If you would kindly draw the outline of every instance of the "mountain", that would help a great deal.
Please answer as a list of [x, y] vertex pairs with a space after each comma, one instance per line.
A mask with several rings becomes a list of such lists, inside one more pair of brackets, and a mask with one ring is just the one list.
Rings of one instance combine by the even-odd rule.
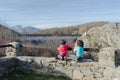
[[40, 30], [40, 29], [30, 26], [24, 27], [20, 25], [17, 25], [13, 27], [10, 27], [11, 29], [18, 32], [19, 33], [24, 34], [28, 34], [33, 32], [36, 31]]
[[73, 26], [69, 26], [62, 28], [64, 27], [60, 28], [54, 28], [42, 30], [36, 31], [32, 33], [35, 34], [48, 34], [57, 35], [61, 35], [70, 34], [68, 35], [77, 34], [83, 34], [83, 33], [88, 31], [90, 28], [95, 27], [99, 27], [104, 25], [109, 22], [101, 21], [97, 21], [99, 22], [91, 22], [79, 25]]

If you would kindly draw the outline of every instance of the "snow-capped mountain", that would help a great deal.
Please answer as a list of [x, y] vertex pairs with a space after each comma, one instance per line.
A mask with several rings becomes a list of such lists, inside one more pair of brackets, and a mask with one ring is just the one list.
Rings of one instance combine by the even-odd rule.
[[17, 25], [13, 27], [10, 27], [11, 29], [19, 33], [24, 34], [28, 34], [38, 30], [40, 30], [40, 29], [30, 26], [24, 27], [20, 25]]

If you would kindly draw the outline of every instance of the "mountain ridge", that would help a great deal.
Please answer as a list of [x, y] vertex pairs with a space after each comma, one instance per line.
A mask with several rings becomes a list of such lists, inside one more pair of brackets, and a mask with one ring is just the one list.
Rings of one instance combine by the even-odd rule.
[[18, 33], [23, 34], [29, 34], [35, 31], [39, 30], [41, 30], [32, 26], [28, 26], [24, 27], [20, 25], [17, 25], [13, 27], [8, 27], [11, 29], [18, 32]]
[[97, 21], [95, 22], [91, 22], [87, 23], [74, 26], [70, 26], [59, 28], [55, 27], [57, 28], [53, 28], [42, 30], [36, 31], [31, 34], [47, 34], [58, 35], [71, 34], [69, 35], [76, 34], [83, 34], [83, 33], [88, 31], [90, 28], [94, 27], [98, 27], [102, 26], [107, 23], [110, 23], [106, 21]]

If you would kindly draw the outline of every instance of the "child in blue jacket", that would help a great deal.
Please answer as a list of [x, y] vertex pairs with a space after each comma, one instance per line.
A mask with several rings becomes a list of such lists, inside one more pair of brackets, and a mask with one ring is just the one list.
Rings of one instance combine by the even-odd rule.
[[81, 61], [83, 59], [84, 49], [84, 44], [82, 40], [77, 40], [77, 41], [74, 48], [74, 52], [77, 58], [77, 62]]

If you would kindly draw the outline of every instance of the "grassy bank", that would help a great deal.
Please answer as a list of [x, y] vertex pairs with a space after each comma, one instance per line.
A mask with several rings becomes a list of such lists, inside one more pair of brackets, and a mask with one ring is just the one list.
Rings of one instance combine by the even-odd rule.
[[70, 80], [72, 79], [62, 76], [56, 77], [58, 76], [49, 75], [37, 74], [27, 73], [20, 71], [16, 71], [18, 72], [13, 72], [8, 74], [8, 76], [4, 76], [0, 78], [0, 80]]

